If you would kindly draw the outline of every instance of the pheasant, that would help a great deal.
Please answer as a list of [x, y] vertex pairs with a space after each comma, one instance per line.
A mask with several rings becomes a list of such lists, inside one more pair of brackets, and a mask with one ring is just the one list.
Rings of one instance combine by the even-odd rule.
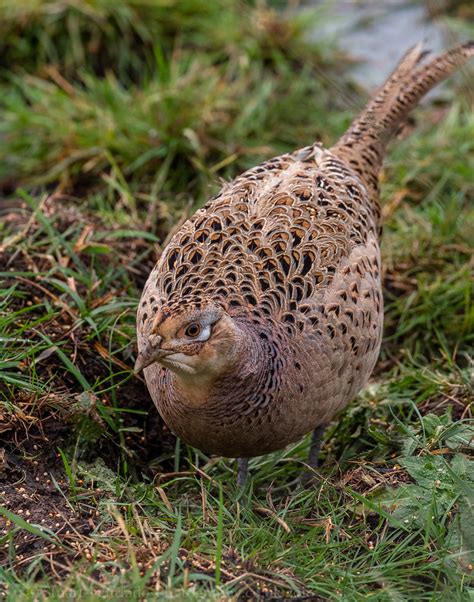
[[140, 301], [137, 315], [138, 355], [135, 371], [143, 370], [148, 388], [161, 416], [172, 431], [190, 445], [209, 453], [239, 458], [238, 485], [245, 485], [248, 458], [277, 450], [313, 431], [308, 464], [316, 466], [324, 426], [362, 390], [376, 363], [381, 343], [383, 320], [379, 241], [381, 233], [378, 177], [387, 144], [411, 110], [427, 92], [474, 55], [474, 41], [458, 46], [422, 65], [425, 54], [419, 45], [408, 51], [368, 105], [334, 146], [327, 151], [319, 143], [269, 160], [226, 183], [217, 195], [204, 205], [174, 235], [149, 276]]

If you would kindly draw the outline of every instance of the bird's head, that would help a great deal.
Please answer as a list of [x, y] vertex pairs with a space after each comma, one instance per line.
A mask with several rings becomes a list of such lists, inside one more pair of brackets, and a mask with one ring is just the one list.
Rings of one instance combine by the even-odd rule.
[[177, 304], [170, 306], [164, 305], [151, 317], [143, 325], [139, 354], [135, 366], [135, 371], [138, 372], [156, 362], [172, 371], [184, 380], [194, 380], [213, 381], [227, 370], [232, 363], [239, 348], [239, 344], [242, 334], [232, 317], [220, 306], [211, 301], [206, 303]]

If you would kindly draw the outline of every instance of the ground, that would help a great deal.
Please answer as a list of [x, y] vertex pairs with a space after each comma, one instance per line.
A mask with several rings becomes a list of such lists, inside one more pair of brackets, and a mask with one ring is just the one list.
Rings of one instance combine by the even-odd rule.
[[[264, 159], [321, 139], [328, 146], [343, 132], [368, 95], [350, 81], [351, 59], [324, 38], [305, 42], [310, 16], [299, 17], [281, 3], [277, 7], [226, 0], [205, 4], [193, 0], [162, 2], [96, 0], [86, 3], [44, 1], [37, 3], [0, 2], [1, 25], [0, 48], [0, 192], [0, 595], [9, 600], [80, 598], [208, 600], [309, 598], [316, 600], [470, 600], [472, 596], [472, 501], [474, 493], [472, 402], [474, 318], [472, 280], [474, 119], [468, 108], [467, 73], [451, 79], [439, 101], [422, 106], [391, 149], [382, 175], [385, 332], [382, 353], [369, 385], [327, 429], [317, 481], [305, 489], [295, 484], [309, 446], [308, 439], [280, 452], [251, 460], [251, 487], [242, 493], [235, 486], [235, 461], [207, 456], [176, 441], [158, 416], [141, 377], [134, 375], [136, 304], [147, 276], [173, 230], [218, 188], [220, 178], [227, 179]], [[453, 2], [450, 26], [462, 36], [474, 35], [459, 2]]]

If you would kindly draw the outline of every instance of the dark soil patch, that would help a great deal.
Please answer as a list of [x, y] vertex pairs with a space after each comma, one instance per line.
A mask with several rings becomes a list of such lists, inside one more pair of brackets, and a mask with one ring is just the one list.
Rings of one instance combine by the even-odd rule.
[[[0, 550], [0, 566], [12, 565], [19, 572], [27, 568], [31, 561], [41, 559], [38, 569], [58, 571], [60, 567], [77, 558], [80, 552], [76, 542], [88, 536], [94, 527], [95, 508], [89, 504], [72, 504], [67, 502], [66, 497], [68, 486], [61, 468], [61, 461], [51, 448], [49, 455], [38, 453], [39, 447], [32, 443], [21, 450], [17, 448], [16, 452], [3, 451], [3, 458], [0, 470], [0, 495], [1, 503], [5, 508], [31, 525], [36, 533], [24, 528], [4, 516], [0, 516], [0, 531], [2, 536], [10, 535], [9, 541]], [[38, 528], [43, 532], [43, 537], [38, 532]]]
[[[101, 533], [97, 507], [103, 493], [91, 486], [78, 485], [77, 496], [70, 486], [59, 449], [71, 460], [75, 442], [79, 439], [80, 459], [92, 463], [100, 457], [112, 471], [122, 470], [126, 458], [127, 478], [142, 479], [145, 472], [153, 477], [156, 470], [174, 469], [172, 459], [156, 462], [157, 457], [171, 458], [175, 443], [175, 437], [167, 430], [153, 404], [141, 377], [127, 376], [126, 371], [132, 368], [133, 350], [130, 345], [117, 355], [98, 340], [85, 323], [79, 324], [77, 311], [45, 275], [63, 260], [66, 266], [68, 259], [56, 256], [45, 243], [33, 256], [23, 251], [22, 239], [35, 234], [39, 224], [29, 222], [31, 211], [23, 201], [14, 200], [1, 212], [14, 231], [21, 232], [19, 239], [6, 249], [0, 250], [0, 271], [17, 272], [3, 279], [2, 287], [15, 286], [15, 296], [10, 299], [8, 312], [14, 312], [30, 305], [31, 311], [19, 317], [18, 326], [26, 325], [21, 336], [32, 345], [46, 338], [54, 344], [43, 353], [37, 352], [34, 367], [38, 380], [48, 384], [44, 393], [16, 389], [12, 398], [11, 389], [6, 386], [0, 392], [11, 405], [0, 405], [0, 504], [7, 510], [0, 518], [0, 566], [11, 566], [18, 574], [36, 564], [35, 571], [62, 574], [81, 557], [87, 559], [94, 542], [90, 535]], [[125, 267], [134, 287], [141, 288], [154, 262], [151, 243], [138, 237], [123, 241], [111, 239], [105, 242], [112, 250], [102, 261], [118, 269]], [[87, 253], [87, 237], [81, 242], [81, 232], [102, 231], [103, 227], [96, 219], [79, 211], [75, 204], [63, 205], [58, 197], [48, 199], [43, 208], [44, 214], [54, 216], [56, 229], [64, 234], [79, 223], [68, 243], [76, 246], [79, 259], [93, 270], [92, 259]], [[87, 391], [65, 367], [54, 347], [64, 353], [90, 383], [109, 378], [116, 384], [97, 398], [93, 392]], [[14, 369], [20, 375], [32, 372], [32, 360], [28, 357]], [[118, 279], [109, 295], [121, 299], [128, 294]], [[111, 298], [107, 295], [91, 299], [92, 307], [108, 303]], [[138, 255], [145, 257], [137, 269], [128, 269], [131, 260]], [[81, 282], [77, 281], [77, 291], [83, 298], [87, 292]], [[11, 343], [13, 356], [21, 343]], [[42, 320], [47, 307], [51, 308], [49, 318]], [[119, 428], [125, 433], [121, 439], [117, 432]]]

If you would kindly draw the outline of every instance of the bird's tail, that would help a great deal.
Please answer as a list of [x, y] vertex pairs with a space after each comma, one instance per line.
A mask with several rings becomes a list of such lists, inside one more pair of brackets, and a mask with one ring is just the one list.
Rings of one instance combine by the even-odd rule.
[[340, 139], [331, 150], [338, 156], [346, 160], [359, 173], [371, 193], [377, 193], [378, 174], [382, 164], [387, 143], [396, 134], [407, 115], [419, 102], [426, 93], [460, 67], [474, 54], [474, 40], [453, 48], [446, 52], [433, 58], [428, 63], [420, 63], [428, 53], [422, 50], [420, 43], [407, 52], [383, 85]]

